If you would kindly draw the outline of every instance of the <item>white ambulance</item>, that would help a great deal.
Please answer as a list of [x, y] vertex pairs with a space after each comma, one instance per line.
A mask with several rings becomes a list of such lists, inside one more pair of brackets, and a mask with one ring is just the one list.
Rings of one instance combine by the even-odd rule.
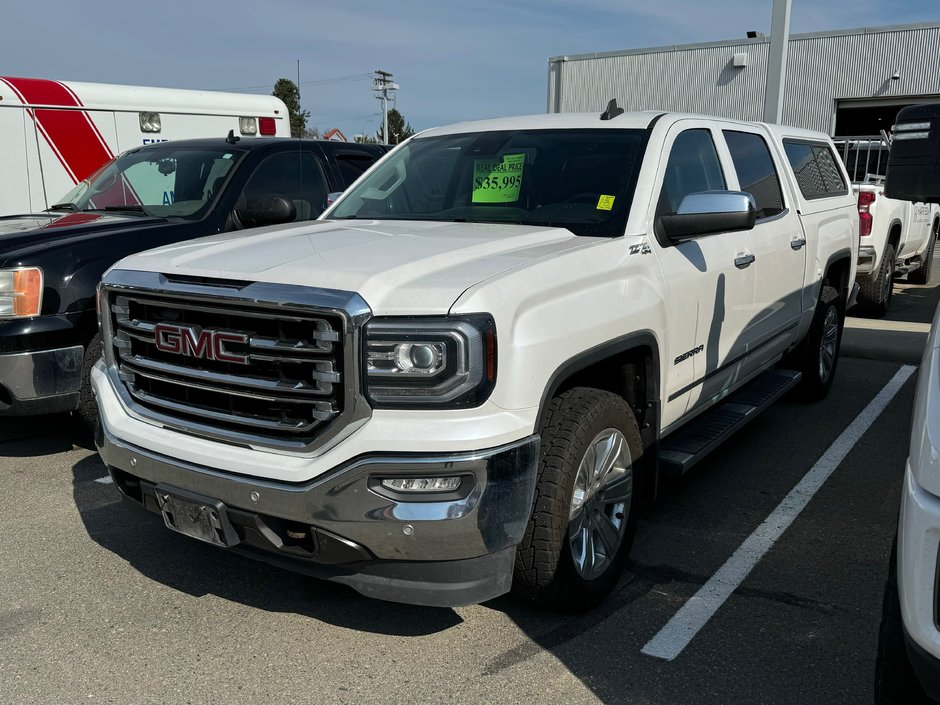
[[0, 77], [0, 143], [3, 153], [0, 162], [0, 216], [16, 214], [41, 213], [116, 155], [132, 147], [170, 140], [204, 137], [223, 137], [232, 129], [237, 136], [290, 136], [289, 115], [284, 103], [274, 96], [59, 81], [30, 78]]

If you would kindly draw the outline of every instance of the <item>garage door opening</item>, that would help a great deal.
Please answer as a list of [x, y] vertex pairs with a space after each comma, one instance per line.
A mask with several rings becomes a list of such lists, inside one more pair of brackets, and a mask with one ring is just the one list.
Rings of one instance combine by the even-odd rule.
[[854, 100], [841, 100], [837, 102], [834, 137], [863, 136], [878, 136], [882, 130], [890, 131], [898, 112], [904, 107], [915, 104], [940, 102], [940, 95], [932, 96], [915, 96], [893, 97], [889, 99]]

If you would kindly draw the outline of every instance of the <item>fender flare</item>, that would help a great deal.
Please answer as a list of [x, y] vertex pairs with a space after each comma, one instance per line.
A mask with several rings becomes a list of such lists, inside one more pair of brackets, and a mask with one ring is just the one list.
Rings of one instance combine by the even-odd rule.
[[535, 429], [536, 433], [541, 427], [545, 411], [548, 404], [565, 381], [575, 374], [597, 363], [614, 356], [641, 347], [649, 347], [652, 352], [653, 370], [647, 370], [647, 397], [655, 406], [657, 413], [655, 432], [658, 438], [658, 410], [660, 398], [660, 372], [661, 362], [659, 342], [652, 330], [644, 329], [627, 334], [593, 347], [576, 355], [559, 365], [550, 377], [542, 392]]

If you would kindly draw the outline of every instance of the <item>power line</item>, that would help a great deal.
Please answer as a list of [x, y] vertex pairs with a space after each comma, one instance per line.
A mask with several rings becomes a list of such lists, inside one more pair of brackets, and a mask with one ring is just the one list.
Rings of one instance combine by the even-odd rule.
[[[366, 73], [343, 76], [324, 78], [301, 82], [300, 86], [323, 85], [338, 83], [360, 81], [368, 80], [373, 78], [373, 73]], [[271, 90], [274, 83], [266, 85], [227, 88], [211, 88], [203, 90], [228, 92], [266, 90]]]
[[382, 112], [374, 112], [369, 114], [347, 115], [338, 116], [330, 114], [312, 114], [310, 119], [315, 119], [320, 121], [327, 120], [356, 120], [381, 116]]

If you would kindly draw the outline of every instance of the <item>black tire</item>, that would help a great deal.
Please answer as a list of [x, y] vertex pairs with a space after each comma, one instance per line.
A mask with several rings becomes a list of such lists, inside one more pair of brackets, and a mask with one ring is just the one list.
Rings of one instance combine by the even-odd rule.
[[[623, 570], [636, 529], [638, 502], [641, 491], [639, 467], [642, 456], [642, 442], [633, 412], [623, 398], [608, 392], [582, 387], [569, 390], [551, 401], [542, 424], [540, 458], [533, 510], [522, 541], [517, 549], [513, 586], [516, 595], [546, 607], [568, 611], [584, 611], [598, 604], [614, 589]], [[584, 498], [579, 514], [572, 515], [576, 480], [582, 480], [579, 470], [589, 448], [597, 449], [606, 433], [619, 442], [621, 438], [630, 458], [621, 455], [624, 472], [616, 471], [616, 480], [592, 497], [579, 488], [579, 498]], [[610, 518], [607, 529], [615, 525], [621, 540], [614, 550], [602, 550], [603, 558], [595, 564], [594, 540], [599, 548], [606, 549], [605, 534], [595, 522], [600, 511]], [[575, 536], [589, 536], [591, 550], [590, 569], [586, 561], [576, 562]], [[586, 528], [570, 536], [581, 516], [595, 517], [583, 525], [597, 528]], [[601, 461], [585, 465], [597, 467]]]
[[927, 697], [910, 663], [907, 653], [904, 636], [897, 583], [897, 546], [895, 541], [891, 554], [889, 571], [884, 593], [882, 617], [880, 628], [875, 676], [875, 705], [936, 705], [935, 701]]
[[908, 274], [908, 281], [913, 284], [924, 285], [929, 284], [932, 268], [933, 259], [936, 241], [940, 227], [940, 221], [935, 221], [933, 225], [929, 244], [923, 256], [923, 260], [921, 266]]
[[[844, 303], [835, 288], [823, 285], [809, 332], [794, 352], [785, 362], [784, 366], [800, 370], [802, 377], [799, 386], [799, 390], [804, 398], [811, 401], [822, 399], [828, 394], [835, 377], [844, 322]], [[833, 316], [836, 324], [835, 340], [831, 340]], [[822, 365], [824, 354], [828, 365]]]
[[81, 384], [77, 412], [82, 422], [89, 430], [94, 431], [98, 421], [98, 409], [96, 399], [91, 387], [90, 379], [91, 369], [102, 356], [102, 343], [100, 334], [96, 334], [89, 343], [85, 350], [81, 376]]
[[889, 242], [886, 246], [876, 278], [871, 281], [860, 284], [858, 296], [858, 310], [867, 317], [880, 318], [888, 313], [893, 294], [893, 281], [896, 258], [896, 253], [893, 244]]

